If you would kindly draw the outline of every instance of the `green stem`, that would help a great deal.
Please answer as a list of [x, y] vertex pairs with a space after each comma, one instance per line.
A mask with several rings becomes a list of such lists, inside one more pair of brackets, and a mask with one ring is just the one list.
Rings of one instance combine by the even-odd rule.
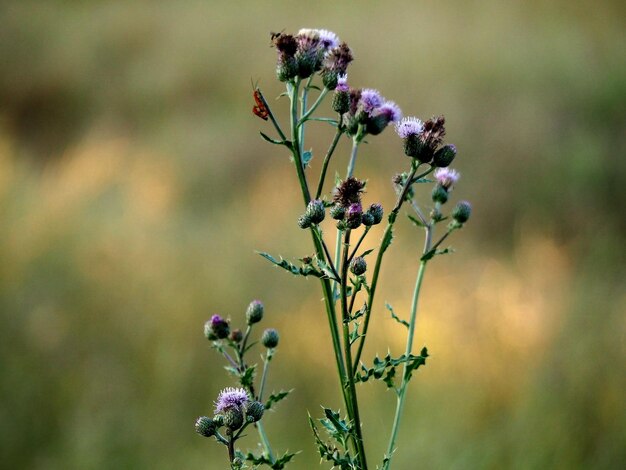
[[367, 466], [358, 405], [357, 396], [352, 367], [351, 349], [350, 334], [349, 330], [350, 324], [349, 312], [347, 300], [348, 264], [348, 254], [350, 247], [350, 237], [351, 231], [349, 228], [345, 233], [341, 276], [341, 301], [342, 313], [343, 333], [344, 353], [348, 369], [347, 374], [347, 382], [345, 385], [349, 392], [352, 409], [352, 424], [355, 434], [355, 442], [357, 454], [361, 465], [360, 470], [367, 470]]
[[256, 88], [262, 101], [268, 111], [268, 114], [272, 123], [274, 126], [277, 132], [283, 141], [283, 142], [287, 141], [287, 139], [285, 135], [272, 112], [265, 98], [260, 89]]
[[323, 89], [317, 99], [314, 103], [309, 110], [304, 113], [301, 118], [297, 125], [299, 127], [303, 126], [306, 121], [322, 102], [329, 90], [327, 88], [323, 88]]
[[275, 462], [275, 458], [270, 445], [261, 420], [255, 423], [255, 424], [262, 444], [268, 457], [273, 464]]
[[[300, 105], [300, 115], [303, 116], [305, 115], [306, 111], [308, 96], [309, 87], [313, 79], [313, 75], [311, 75], [307, 81], [302, 91], [302, 95]], [[300, 125], [299, 121], [297, 125], [299, 132], [299, 149], [301, 155], [304, 150], [304, 143], [305, 125]]]
[[[398, 396], [392, 429], [387, 451], [387, 459], [383, 470], [389, 470], [392, 459], [406, 396], [410, 373], [406, 363], [404, 365], [401, 385], [398, 392]], [[412, 302], [405, 354], [405, 358], [411, 355], [416, 324], [418, 301], [426, 267], [427, 261], [421, 261], [418, 272]], [[427, 253], [431, 248], [432, 226], [428, 225], [426, 228], [426, 236], [423, 254]]]
[[356, 135], [353, 139], [353, 143], [350, 160], [349, 159], [349, 164], [347, 170], [347, 178], [353, 176], [355, 166], [356, 162], [358, 147], [360, 142], [357, 140]]
[[[338, 372], [342, 386], [341, 387], [342, 394], [346, 408], [350, 408], [350, 402], [346, 391], [343, 386], [347, 376], [344, 360], [342, 352], [332, 287], [328, 279], [320, 279], [322, 287], [335, 358]], [[298, 79], [295, 83], [288, 85], [288, 90], [291, 103], [291, 128], [293, 141], [291, 148], [295, 164], [305, 206], [306, 206], [311, 199], [302, 163], [300, 148], [298, 141], [298, 132], [296, 127], [298, 122], [297, 99], [300, 82]], [[311, 234], [315, 248], [318, 259], [324, 259], [324, 249], [314, 233], [314, 228], [311, 226]]]
[[364, 239], [368, 233], [371, 227], [370, 226], [366, 226], [365, 230], [364, 230], [359, 239], [353, 250], [349, 256], [348, 259], [348, 264], [350, 263], [356, 254], [357, 251]]
[[[366, 309], [362, 335], [359, 340], [357, 351], [353, 365], [353, 370], [357, 369], [363, 350], [370, 321], [373, 304], [378, 282], [383, 256], [386, 250], [382, 245], [382, 241], [390, 237], [398, 214], [405, 200], [416, 173], [419, 165], [412, 161], [410, 173], [399, 195], [395, 205], [388, 218], [388, 222], [385, 231], [381, 240], [381, 245], [378, 250], [376, 261], [370, 285], [370, 289]], [[432, 168], [423, 173], [420, 177], [425, 176], [434, 169]]]
[[267, 372], [269, 367], [269, 363], [271, 362], [273, 355], [273, 351], [271, 348], [267, 353], [264, 363], [259, 392], [258, 397], [258, 401], [262, 403], [262, 398], [266, 382]]
[[316, 193], [315, 199], [319, 199], [322, 193], [327, 170], [330, 160], [334, 151], [343, 132], [342, 126], [338, 126], [335, 136], [324, 159]]

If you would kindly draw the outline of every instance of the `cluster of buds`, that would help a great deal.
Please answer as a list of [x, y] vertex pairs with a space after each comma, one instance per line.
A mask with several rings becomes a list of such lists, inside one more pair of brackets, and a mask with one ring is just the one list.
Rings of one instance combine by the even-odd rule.
[[283, 33], [272, 33], [272, 44], [278, 50], [277, 69], [277, 76], [280, 81], [285, 82], [293, 80], [297, 77], [304, 79], [309, 77], [315, 73], [320, 73], [324, 86], [331, 91], [336, 87], [338, 77], [345, 74], [349, 64], [353, 59], [352, 52], [346, 43], [341, 43], [338, 37], [331, 31], [320, 29], [302, 29], [295, 35]]
[[406, 155], [417, 160], [422, 163], [429, 163], [437, 167], [446, 167], [450, 165], [456, 156], [456, 149], [454, 145], [450, 144], [441, 146], [445, 135], [445, 119], [442, 115], [430, 119], [423, 123], [422, 121], [414, 117], [406, 117], [396, 124], [396, 132], [404, 140], [404, 151]]
[[379, 224], [382, 220], [383, 216], [383, 209], [381, 205], [377, 203], [370, 205], [366, 211], [363, 211], [361, 200], [361, 194], [365, 186], [365, 182], [352, 177], [350, 177], [343, 181], [334, 189], [333, 200], [334, 205], [330, 209], [330, 214], [333, 219], [338, 221], [337, 226], [341, 229], [356, 229], [362, 224], [368, 227]]
[[347, 135], [356, 136], [360, 141], [366, 134], [378, 135], [391, 123], [397, 123], [401, 118], [401, 110], [395, 103], [382, 97], [378, 91], [373, 89], [358, 89], [349, 87], [347, 83], [347, 75], [341, 75], [338, 80], [332, 104], [333, 110], [341, 115], [341, 125], [345, 128]]
[[245, 425], [257, 422], [263, 417], [265, 409], [263, 404], [255, 400], [251, 400], [247, 392], [241, 388], [233, 388], [229, 387], [221, 391], [215, 404], [214, 417], [210, 418], [206, 416], [199, 417], [196, 421], [195, 426], [197, 433], [205, 437], [215, 436], [221, 427], [226, 427], [227, 434], [231, 435]]
[[[244, 335], [241, 329], [230, 329], [230, 321], [215, 313], [204, 325], [204, 333], [207, 339], [214, 342], [224, 340], [233, 347], [235, 347], [244, 340]], [[246, 324], [248, 328], [262, 320], [264, 315], [264, 306], [262, 302], [258, 300], [253, 300], [248, 306], [245, 314], [246, 320]], [[260, 342], [267, 348], [275, 348], [278, 343], [278, 332], [274, 329], [265, 329]], [[265, 340], [266, 336], [269, 339]]]

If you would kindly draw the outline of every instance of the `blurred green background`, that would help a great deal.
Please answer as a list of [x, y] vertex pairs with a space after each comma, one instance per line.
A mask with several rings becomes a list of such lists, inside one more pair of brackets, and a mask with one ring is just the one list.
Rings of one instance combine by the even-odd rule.
[[[626, 340], [625, 185], [626, 74], [624, 2], [517, 1], [361, 2], [81, 1], [17, 1], [0, 4], [0, 446], [3, 468], [26, 469], [225, 469], [225, 449], [193, 433], [194, 418], [209, 413], [219, 389], [233, 384], [201, 332], [204, 321], [218, 311], [241, 325], [246, 305], [255, 297], [266, 302], [266, 325], [280, 329], [282, 341], [269, 378], [269, 389], [294, 388], [292, 396], [264, 419], [275, 448], [302, 451], [292, 468], [318, 468], [319, 461], [307, 427], [307, 411], [319, 415], [319, 404], [340, 407], [319, 285], [273, 269], [252, 251], [258, 249], [295, 259], [311, 253], [310, 239], [295, 226], [302, 204], [295, 174], [285, 152], [261, 141], [257, 130], [271, 128], [252, 115], [251, 81], [258, 82], [283, 119], [287, 101], [272, 99], [283, 91], [274, 77], [275, 53], [269, 46], [269, 32], [312, 27], [331, 29], [352, 46], [356, 59], [349, 72], [351, 85], [376, 88], [410, 115], [446, 114], [449, 138], [460, 150], [455, 166], [463, 175], [453, 199], [470, 199], [476, 208], [472, 220], [451, 242], [458, 252], [432, 263], [425, 284], [416, 345], [427, 344], [433, 357], [412, 383], [396, 461], [397, 469], [626, 469]], [[403, 351], [403, 332], [382, 308], [386, 300], [406, 317], [422, 237], [404, 221], [383, 268], [383, 281], [366, 356]], [[361, 150], [357, 176], [369, 178], [367, 201], [392, 205], [391, 176], [409, 164], [393, 131], [387, 130]], [[360, 387], [371, 463], [381, 461], [395, 398], [377, 383]], [[333, 132], [318, 124], [309, 133], [315, 173]], [[344, 171], [350, 146], [342, 141], [331, 172]], [[253, 434], [242, 445], [256, 445]]]

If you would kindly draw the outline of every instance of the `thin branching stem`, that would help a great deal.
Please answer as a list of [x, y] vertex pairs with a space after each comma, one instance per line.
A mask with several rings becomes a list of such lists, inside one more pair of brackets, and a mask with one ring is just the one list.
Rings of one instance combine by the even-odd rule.
[[401, 190], [395, 205], [388, 218], [388, 223], [382, 238], [381, 244], [378, 251], [374, 269], [372, 276], [363, 326], [362, 336], [360, 337], [353, 365], [353, 371], [357, 368], [362, 354], [370, 321], [373, 304], [378, 282], [383, 256], [386, 250], [382, 244], [387, 238], [391, 236], [397, 216], [402, 206], [406, 199], [410, 187], [416, 179], [426, 176], [435, 169], [432, 167], [416, 177], [415, 175], [420, 165], [413, 160], [411, 170]]
[[[320, 280], [322, 287], [333, 347], [337, 368], [341, 383], [341, 390], [347, 410], [351, 408], [350, 398], [347, 392], [343, 386], [347, 378], [346, 367], [342, 352], [341, 343], [338, 326], [332, 287], [328, 279], [322, 278]], [[288, 84], [288, 92], [291, 103], [290, 118], [292, 136], [293, 142], [291, 148], [295, 164], [305, 206], [310, 202], [311, 198], [303, 168], [297, 129], [298, 117], [297, 103], [298, 89], [301, 81], [297, 80], [295, 82]], [[311, 226], [311, 233], [317, 256], [320, 260], [324, 258], [324, 249], [314, 232], [314, 228]]]
[[340, 126], [338, 126], [335, 135], [331, 144], [328, 150], [324, 159], [321, 171], [317, 189], [315, 199], [319, 199], [323, 191], [323, 187], [329, 163], [332, 156], [341, 136], [343, 132], [343, 128]]
[[[407, 392], [407, 387], [410, 377], [411, 372], [406, 362], [403, 368], [402, 380], [398, 392], [397, 403], [389, 442], [386, 454], [388, 458], [385, 462], [383, 470], [389, 470], [394, 451], [400, 423]], [[412, 350], [417, 318], [419, 296], [427, 264], [427, 260], [421, 260], [417, 276], [413, 295], [405, 353], [405, 357], [410, 357]], [[423, 254], [425, 254], [431, 250], [432, 225], [428, 224], [425, 228], [426, 232]]]
[[358, 458], [361, 465], [361, 470], [367, 470], [367, 465], [364, 447], [357, 396], [352, 365], [350, 334], [350, 318], [347, 299], [348, 259], [348, 255], [350, 248], [350, 240], [351, 230], [347, 229], [345, 234], [341, 268], [341, 300], [343, 331], [344, 352], [348, 369], [348, 373], [346, 387], [351, 395], [352, 409], [352, 424], [355, 436], [355, 441]]

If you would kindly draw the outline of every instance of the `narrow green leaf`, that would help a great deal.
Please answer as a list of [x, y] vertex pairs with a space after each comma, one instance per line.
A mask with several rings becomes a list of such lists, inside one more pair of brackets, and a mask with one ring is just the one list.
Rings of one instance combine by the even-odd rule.
[[403, 325], [407, 328], [410, 326], [408, 322], [399, 318], [395, 313], [392, 306], [388, 303], [385, 303], [385, 307], [389, 310], [390, 313], [392, 318], [397, 322]]
[[263, 139], [268, 142], [277, 145], [285, 145], [285, 141], [278, 140], [270, 138], [269, 136], [264, 133], [260, 131], [260, 134]]

